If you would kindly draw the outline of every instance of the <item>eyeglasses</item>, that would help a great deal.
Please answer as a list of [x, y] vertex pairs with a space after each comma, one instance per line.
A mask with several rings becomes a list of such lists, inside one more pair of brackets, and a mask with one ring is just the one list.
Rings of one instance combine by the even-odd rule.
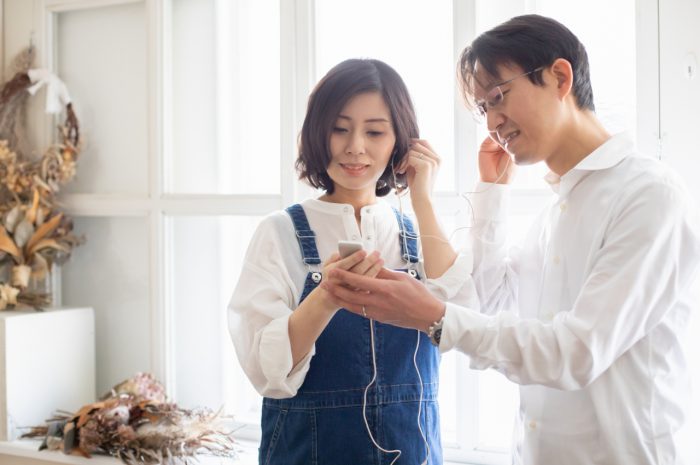
[[477, 122], [482, 123], [486, 120], [486, 116], [489, 109], [493, 109], [502, 103], [504, 99], [504, 94], [500, 87], [522, 77], [527, 76], [545, 68], [542, 66], [537, 68], [496, 84], [488, 91], [484, 100], [476, 103], [474, 110], [474, 117]]

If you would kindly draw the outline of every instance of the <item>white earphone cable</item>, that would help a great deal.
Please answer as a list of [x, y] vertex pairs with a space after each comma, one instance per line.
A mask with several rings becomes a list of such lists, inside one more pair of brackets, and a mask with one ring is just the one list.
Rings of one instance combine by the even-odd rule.
[[370, 320], [370, 333], [371, 349], [373, 372], [372, 378], [369, 383], [365, 388], [363, 398], [363, 405], [362, 412], [365, 425], [370, 438], [376, 448], [385, 453], [393, 453], [397, 454], [390, 464], [393, 465], [398, 460], [402, 453], [402, 450], [388, 450], [380, 446], [375, 439], [368, 422], [367, 417], [367, 395], [370, 387], [375, 383], [377, 375], [376, 355], [375, 351], [374, 330], [374, 320]]

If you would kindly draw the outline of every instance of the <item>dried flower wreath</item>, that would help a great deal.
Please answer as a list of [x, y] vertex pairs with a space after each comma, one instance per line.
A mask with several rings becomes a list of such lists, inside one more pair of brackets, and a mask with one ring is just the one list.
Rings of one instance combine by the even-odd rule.
[[[72, 234], [73, 221], [58, 209], [55, 197], [61, 186], [73, 179], [76, 172], [76, 164], [81, 145], [78, 121], [64, 85], [57, 77], [43, 70], [30, 69], [33, 58], [33, 48], [27, 48], [15, 60], [16, 75], [0, 89], [0, 263], [5, 275], [0, 284], [0, 310], [13, 307], [19, 303], [39, 307], [50, 304], [51, 295], [30, 288], [31, 280], [43, 280], [55, 264], [60, 265], [68, 259], [73, 248], [85, 240]], [[44, 84], [48, 86], [47, 111], [58, 112], [62, 105], [53, 103], [57, 100], [65, 105], [66, 121], [58, 127], [58, 141], [52, 144], [38, 160], [32, 160], [26, 141], [26, 107], [28, 99]]]

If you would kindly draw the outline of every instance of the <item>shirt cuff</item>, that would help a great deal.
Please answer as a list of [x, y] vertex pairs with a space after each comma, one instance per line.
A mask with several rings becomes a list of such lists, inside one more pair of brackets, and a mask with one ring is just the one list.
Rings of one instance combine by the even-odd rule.
[[504, 184], [478, 182], [473, 193], [469, 196], [473, 210], [475, 220], [501, 220], [506, 218], [509, 210], [510, 190], [510, 185]]
[[265, 328], [260, 338], [260, 364], [262, 372], [267, 382], [266, 391], [274, 392], [294, 396], [304, 380], [309, 368], [311, 359], [315, 353], [315, 345], [294, 368], [289, 336], [288, 323], [291, 313], [271, 321]]
[[470, 248], [458, 254], [453, 264], [440, 277], [431, 279], [426, 279], [426, 285], [432, 294], [442, 300], [447, 300], [451, 299], [460, 291], [472, 274], [473, 266], [473, 255]]
[[456, 349], [468, 355], [474, 354], [482, 339], [484, 332], [489, 328], [492, 318], [471, 309], [463, 307], [447, 302], [443, 323], [441, 338], [439, 349], [441, 353]]

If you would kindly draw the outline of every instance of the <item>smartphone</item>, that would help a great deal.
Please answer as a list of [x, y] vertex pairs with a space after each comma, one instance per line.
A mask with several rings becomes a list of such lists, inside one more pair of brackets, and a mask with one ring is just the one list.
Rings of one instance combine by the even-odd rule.
[[338, 242], [338, 251], [341, 257], [341, 258], [345, 258], [349, 256], [358, 251], [363, 249], [363, 245], [361, 242], [349, 241], [342, 241], [342, 240]]

